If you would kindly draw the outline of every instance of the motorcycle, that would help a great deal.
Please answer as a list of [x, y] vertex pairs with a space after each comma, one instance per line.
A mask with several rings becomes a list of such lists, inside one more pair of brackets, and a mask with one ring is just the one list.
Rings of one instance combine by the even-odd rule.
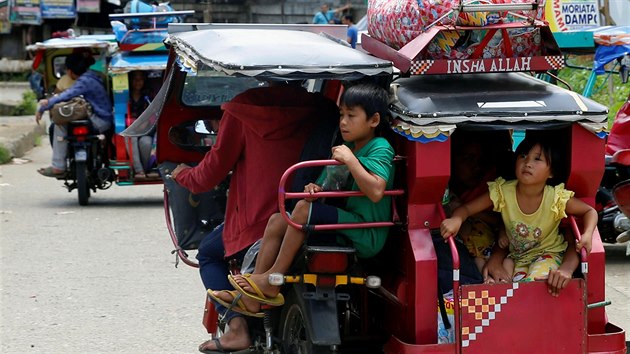
[[65, 186], [70, 193], [76, 188], [78, 192], [78, 200], [80, 205], [87, 205], [91, 192], [96, 192], [97, 189], [105, 190], [112, 186], [114, 174], [107, 164], [108, 158], [108, 147], [106, 135], [97, 133], [89, 120], [76, 120], [68, 123], [68, 133], [66, 139], [68, 143], [68, 150], [66, 158], [66, 174], [56, 178], [64, 181]]
[[630, 168], [622, 156], [624, 157], [630, 147], [628, 136], [630, 132], [630, 95], [627, 102], [619, 109], [609, 135], [606, 147], [605, 170], [596, 198], [599, 216], [598, 227], [601, 233], [602, 241], [609, 243], [622, 243], [630, 240], [630, 221], [626, 213], [622, 211], [615, 195], [615, 190], [616, 186], [630, 179]]
[[[630, 222], [628, 218], [630, 215], [630, 177], [624, 181], [616, 185], [613, 189], [613, 196], [616, 204], [623, 214], [623, 218], [620, 218], [620, 223], [625, 223], [626, 230], [617, 236], [616, 241], [619, 243], [627, 242], [626, 249], [626, 255], [630, 257], [630, 231], [630, 227], [627, 227]], [[614, 155], [613, 160], [620, 165], [624, 166], [626, 169], [626, 173], [630, 168], [630, 149], [620, 151]]]

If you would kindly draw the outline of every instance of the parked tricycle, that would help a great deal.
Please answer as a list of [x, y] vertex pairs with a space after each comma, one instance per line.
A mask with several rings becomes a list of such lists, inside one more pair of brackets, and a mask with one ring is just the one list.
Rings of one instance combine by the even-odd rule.
[[[452, 174], [455, 146], [461, 146], [460, 136], [477, 136], [478, 142], [490, 143], [496, 153], [511, 162], [513, 132], [535, 135], [552, 134], [565, 158], [561, 176], [576, 197], [592, 206], [602, 173], [607, 108], [579, 95], [519, 72], [544, 71], [562, 67], [563, 59], [548, 28], [539, 20], [489, 26], [491, 36], [508, 28], [525, 27], [544, 41], [537, 52], [505, 57], [430, 58], [426, 47], [438, 33], [459, 28], [439, 25], [399, 51], [374, 38], [364, 35], [362, 45], [373, 57], [339, 43], [345, 32], [335, 33], [335, 27], [252, 25], [172, 25], [169, 29], [170, 54], [165, 83], [150, 107], [127, 131], [132, 136], [156, 127], [158, 143], [157, 158], [165, 178], [165, 216], [178, 259], [194, 267], [198, 266], [190, 255], [212, 228], [209, 213], [196, 210], [199, 205], [217, 203], [216, 195], [193, 195], [167, 178], [177, 163], [197, 164], [212, 147], [215, 133], [204, 120], [221, 118], [220, 105], [258, 81], [304, 80], [304, 86], [337, 100], [347, 84], [366, 77], [379, 78], [390, 87], [396, 173], [394, 188], [385, 192], [393, 198], [391, 220], [364, 224], [291, 225], [309, 232], [303, 251], [289, 273], [274, 276], [273, 284], [280, 284], [287, 300], [283, 307], [264, 308], [264, 318], [249, 321], [253, 342], [249, 352], [286, 353], [384, 352], [391, 353], [625, 353], [625, 331], [608, 321], [605, 310], [604, 251], [597, 229], [593, 235], [593, 249], [558, 298], [550, 295], [545, 281], [466, 285], [460, 277], [460, 258], [455, 239], [448, 238], [449, 258], [436, 251], [445, 194]], [[389, 235], [382, 251], [370, 259], [357, 258], [353, 246], [315, 243], [321, 231], [363, 227], [389, 227]], [[278, 186], [278, 210], [284, 211], [286, 199], [308, 198], [310, 194], [290, 189], [290, 178], [302, 168], [335, 164], [332, 160], [302, 161], [286, 170]], [[224, 327], [208, 301], [203, 322], [211, 335], [220, 336]], [[439, 268], [450, 263], [452, 296], [446, 300], [438, 284]], [[568, 218], [565, 232], [578, 238], [580, 223]], [[326, 197], [357, 197], [356, 191], [326, 192]], [[241, 272], [241, 265], [231, 265], [232, 274]], [[447, 314], [439, 310], [438, 303], [446, 303]], [[327, 30], [327, 37], [311, 33]], [[318, 144], [331, 144], [329, 136]], [[392, 64], [401, 72], [394, 76]]]

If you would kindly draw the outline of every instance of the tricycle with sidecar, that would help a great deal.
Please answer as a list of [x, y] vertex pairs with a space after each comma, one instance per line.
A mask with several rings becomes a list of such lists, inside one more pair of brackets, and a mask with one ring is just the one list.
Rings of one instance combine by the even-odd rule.
[[[128, 129], [131, 134], [142, 134], [141, 125], [156, 125], [158, 137], [158, 164], [197, 163], [212, 146], [212, 134], [200, 120], [220, 117], [219, 104], [236, 94], [234, 84], [225, 92], [210, 83], [213, 78], [231, 75], [235, 80], [249, 78], [280, 80], [307, 79], [307, 86], [337, 99], [343, 89], [340, 80], [349, 81], [367, 76], [392, 75], [390, 60], [402, 73], [391, 82], [392, 103], [390, 107], [397, 156], [395, 189], [386, 192], [394, 197], [392, 219], [375, 224], [292, 225], [313, 231], [308, 240], [317, 240], [319, 232], [350, 227], [390, 227], [386, 247], [374, 259], [357, 259], [351, 247], [308, 244], [290, 274], [280, 275], [288, 301], [281, 309], [266, 309], [263, 321], [251, 321], [258, 334], [250, 352], [320, 353], [325, 352], [448, 353], [532, 352], [553, 353], [625, 353], [625, 331], [606, 320], [604, 284], [604, 250], [597, 230], [594, 234], [592, 251], [558, 298], [549, 295], [545, 281], [498, 284], [460, 284], [460, 259], [454, 239], [449, 239], [452, 267], [451, 325], [439, 325], [438, 265], [440, 261], [433, 239], [444, 216], [442, 201], [451, 173], [452, 147], [457, 131], [504, 137], [518, 131], [528, 134], [547, 132], [554, 135], [566, 157], [566, 184], [580, 199], [592, 205], [602, 172], [607, 108], [591, 100], [516, 71], [544, 71], [562, 67], [562, 58], [545, 23], [534, 21], [513, 25], [532, 27], [544, 40], [543, 50], [533, 57], [444, 59], [426, 58], [426, 47], [432, 38], [420, 38], [398, 52], [368, 35], [363, 37], [363, 48], [382, 60], [357, 52], [351, 54], [343, 44], [308, 33], [309, 26], [290, 28], [296, 33], [264, 26], [238, 25], [231, 30], [228, 25], [171, 26], [168, 75], [158, 97], [136, 123]], [[170, 203], [178, 192], [166, 180], [165, 213], [178, 258], [193, 266], [197, 265], [189, 256], [205, 233], [202, 226], [208, 224], [208, 214], [190, 210], [195, 216], [193, 232], [176, 223], [181, 207]], [[278, 187], [278, 210], [284, 210], [285, 199], [304, 198], [309, 194], [290, 191], [288, 180], [297, 169], [334, 164], [332, 160], [300, 162], [287, 170]], [[223, 328], [208, 302], [203, 322], [210, 334], [220, 334]], [[579, 236], [579, 223], [571, 218], [566, 231]], [[203, 201], [183, 190], [184, 198], [193, 207]], [[326, 192], [327, 197], [354, 197], [356, 192]], [[200, 106], [185, 105], [184, 97], [200, 97]], [[452, 338], [443, 338], [440, 331], [451, 328]], [[429, 35], [454, 28], [437, 26]], [[186, 92], [199, 87], [216, 89]], [[315, 52], [326, 55], [303, 58]], [[501, 24], [490, 28], [502, 32]], [[527, 338], [517, 338], [526, 331]]]
[[[54, 94], [56, 84], [65, 72], [64, 63], [66, 57], [73, 52], [87, 52], [97, 59], [91, 69], [101, 72], [107, 89], [113, 101], [114, 115], [114, 128], [102, 134], [95, 133], [88, 119], [70, 122], [67, 139], [70, 145], [67, 161], [67, 173], [56, 178], [63, 180], [69, 192], [77, 188], [79, 204], [87, 205], [91, 192], [107, 189], [114, 183], [122, 185], [162, 184], [155, 163], [155, 144], [152, 132], [148, 132], [142, 140], [143, 144], [136, 143], [139, 139], [125, 139], [119, 133], [132, 123], [155, 95], [162, 83], [167, 57], [163, 42], [167, 34], [164, 27], [149, 26], [141, 29], [133, 28], [123, 33], [119, 27], [116, 35], [88, 35], [75, 37], [55, 38], [26, 47], [36, 53], [33, 68], [42, 73], [42, 91], [49, 95]], [[149, 20], [156, 17], [163, 18], [187, 15], [193, 11], [182, 11], [178, 12], [162, 12], [158, 14], [134, 14], [118, 15], [129, 21], [141, 18]], [[133, 88], [140, 81], [136, 98]]]

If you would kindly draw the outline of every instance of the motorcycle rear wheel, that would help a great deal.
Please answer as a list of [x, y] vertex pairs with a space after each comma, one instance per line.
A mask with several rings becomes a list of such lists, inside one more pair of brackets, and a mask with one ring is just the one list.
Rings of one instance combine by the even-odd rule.
[[83, 206], [87, 205], [90, 195], [90, 189], [88, 184], [87, 167], [86, 163], [83, 161], [79, 162], [76, 162], [76, 178], [77, 182], [78, 198], [79, 204]]

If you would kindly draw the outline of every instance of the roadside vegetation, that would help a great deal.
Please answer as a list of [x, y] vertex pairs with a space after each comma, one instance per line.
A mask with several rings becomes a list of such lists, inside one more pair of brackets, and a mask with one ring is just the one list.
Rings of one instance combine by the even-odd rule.
[[11, 161], [11, 155], [10, 151], [6, 148], [4, 146], [0, 145], [0, 165], [3, 164], [7, 163]]
[[22, 101], [16, 106], [15, 106], [11, 112], [11, 115], [16, 116], [30, 115], [34, 115], [36, 111], [37, 107], [37, 101], [35, 93], [30, 90], [28, 90], [23, 93], [22, 97]]
[[[630, 82], [623, 84], [619, 74], [607, 73], [602, 75], [598, 75], [595, 86], [594, 86], [591, 99], [609, 108], [608, 121], [610, 127], [618, 110], [626, 101], [630, 92]], [[591, 72], [590, 70], [569, 68], [564, 68], [559, 72], [559, 77], [568, 82], [574, 92], [581, 93], [583, 92]], [[587, 55], [582, 56], [574, 56], [570, 57], [571, 64], [591, 69], [594, 57]], [[609, 70], [612, 70], [614, 61], [605, 67]], [[619, 70], [617, 66], [614, 70]], [[607, 81], [611, 80], [612, 84]]]

